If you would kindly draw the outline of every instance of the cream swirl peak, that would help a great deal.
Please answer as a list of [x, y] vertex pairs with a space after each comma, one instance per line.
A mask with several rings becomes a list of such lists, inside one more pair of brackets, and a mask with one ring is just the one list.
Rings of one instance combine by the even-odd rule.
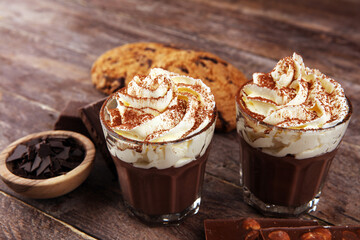
[[349, 107], [343, 89], [339, 83], [323, 74], [318, 70], [305, 67], [302, 57], [294, 53], [292, 57], [287, 57], [279, 61], [273, 70], [269, 73], [253, 73], [253, 81], [244, 86], [240, 95], [244, 106], [249, 114], [257, 119], [269, 124], [281, 127], [299, 129], [315, 129], [331, 127], [337, 124], [343, 120], [349, 111]]
[[215, 105], [214, 97], [209, 88], [199, 79], [183, 76], [159, 68], [155, 68], [150, 71], [149, 76], [135, 76], [125, 89], [123, 88], [116, 92], [112, 103], [108, 104], [106, 110], [110, 117], [107, 123], [114, 131], [123, 136], [134, 140], [150, 142], [159, 142], [177, 140], [194, 134], [200, 131], [205, 127], [213, 120]]

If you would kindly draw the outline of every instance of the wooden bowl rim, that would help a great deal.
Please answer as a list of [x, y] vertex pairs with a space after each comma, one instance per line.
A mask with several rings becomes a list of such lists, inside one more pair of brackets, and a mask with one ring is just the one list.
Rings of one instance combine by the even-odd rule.
[[[4, 181], [18, 185], [27, 186], [31, 186], [35, 185], [44, 187], [45, 186], [53, 186], [78, 175], [85, 171], [89, 167], [91, 167], [94, 160], [95, 154], [95, 147], [91, 140], [85, 136], [79, 133], [70, 131], [60, 130], [51, 130], [35, 133], [30, 134], [19, 139], [9, 144], [0, 154], [0, 176]], [[59, 136], [72, 137], [76, 139], [85, 149], [85, 156], [82, 162], [75, 168], [65, 174], [58, 176], [50, 178], [44, 179], [31, 179], [18, 176], [14, 174], [10, 171], [6, 165], [6, 160], [14, 150], [19, 144], [27, 142], [32, 139], [39, 138], [46, 136]]]

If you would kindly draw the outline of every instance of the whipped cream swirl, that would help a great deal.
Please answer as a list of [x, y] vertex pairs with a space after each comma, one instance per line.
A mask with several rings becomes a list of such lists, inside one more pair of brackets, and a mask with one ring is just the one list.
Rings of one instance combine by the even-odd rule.
[[198, 133], [213, 120], [215, 105], [214, 97], [209, 88], [201, 80], [172, 73], [159, 68], [155, 68], [150, 71], [149, 76], [135, 76], [126, 88], [121, 89], [113, 96], [113, 101], [108, 104], [105, 110], [110, 117], [107, 123], [114, 131], [123, 136], [135, 140], [149, 142], [160, 142], [176, 140]]
[[349, 107], [343, 89], [339, 83], [323, 74], [318, 70], [305, 67], [302, 57], [294, 53], [292, 57], [287, 57], [279, 61], [273, 70], [269, 73], [253, 73], [253, 81], [244, 86], [240, 94], [245, 108], [251, 116], [266, 123], [280, 127], [299, 129], [312, 129], [327, 128], [338, 124], [348, 115]]

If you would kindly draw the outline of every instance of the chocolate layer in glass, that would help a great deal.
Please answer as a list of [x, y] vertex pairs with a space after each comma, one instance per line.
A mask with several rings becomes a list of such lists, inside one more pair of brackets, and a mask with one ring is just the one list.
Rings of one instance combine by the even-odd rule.
[[[322, 188], [328, 173], [331, 163], [337, 152], [339, 145], [333, 150], [316, 156], [302, 159], [297, 159], [294, 155], [288, 154], [282, 157], [274, 156], [267, 153], [263, 152], [261, 148], [255, 148], [245, 141], [242, 134], [239, 132], [240, 150], [240, 182], [243, 189], [244, 199], [247, 203], [256, 207], [265, 214], [272, 215], [282, 214], [289, 215], [297, 215], [306, 211], [314, 211], [319, 200]], [[289, 131], [292, 134], [307, 135], [314, 138], [325, 131], [332, 131], [332, 129], [312, 131], [295, 130], [287, 129], [277, 129], [283, 132]], [[245, 117], [248, 121], [257, 121], [244, 113], [241, 113], [239, 104], [237, 101], [238, 113], [238, 120], [243, 122]], [[351, 114], [351, 105], [349, 101], [350, 107], [350, 111], [348, 117], [339, 125], [347, 125]], [[275, 126], [263, 125], [270, 131]], [[256, 122], [258, 126], [264, 123]], [[341, 140], [342, 135], [338, 136]]]
[[150, 216], [148, 220], [159, 215], [163, 215], [182, 212], [190, 207], [194, 207], [198, 210], [199, 209], [192, 204], [199, 205], [201, 197], [201, 191], [203, 183], [205, 168], [209, 152], [209, 148], [205, 154], [190, 163], [178, 168], [171, 167], [166, 169], [160, 169], [154, 168], [146, 169], [138, 168], [115, 157], [114, 162], [116, 166], [123, 195], [124, 201], [138, 214]]
[[247, 203], [254, 206], [267, 215], [283, 214], [288, 215], [297, 215], [303, 212], [315, 210], [327, 175], [332, 161], [348, 126], [352, 111], [351, 103], [346, 97], [342, 88], [336, 81], [315, 70], [305, 67], [300, 56], [294, 53], [293, 57], [283, 58], [270, 73], [257, 73], [253, 75], [253, 80], [244, 85], [236, 96], [237, 118], [237, 128], [240, 145], [240, 176], [244, 199]]
[[331, 163], [336, 153], [337, 149], [323, 155], [300, 160], [291, 155], [283, 157], [276, 157], [262, 152], [261, 150], [253, 148], [242, 139], [240, 139], [241, 145], [241, 154], [240, 159], [242, 166], [243, 182], [243, 186], [253, 193], [256, 197], [267, 203], [284, 206], [297, 207], [306, 203], [318, 195], [327, 175]]

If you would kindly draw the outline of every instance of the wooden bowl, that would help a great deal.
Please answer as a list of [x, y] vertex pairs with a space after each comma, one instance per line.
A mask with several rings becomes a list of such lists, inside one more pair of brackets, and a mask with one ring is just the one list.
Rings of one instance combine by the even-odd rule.
[[[68, 193], [76, 188], [87, 178], [91, 171], [95, 155], [95, 148], [92, 142], [86, 137], [78, 133], [69, 131], [62, 131], [47, 131], [28, 135], [12, 143], [3, 150], [0, 155], [0, 177], [12, 190], [28, 198], [44, 199], [57, 197]], [[58, 176], [45, 179], [31, 179], [18, 176], [12, 173], [7, 167], [6, 160], [13, 152], [18, 145], [22, 143], [25, 143], [33, 139], [44, 137], [50, 137], [71, 137], [75, 139], [79, 145], [83, 147], [85, 151], [85, 155], [84, 159], [80, 164], [80, 165], [63, 175]]]

